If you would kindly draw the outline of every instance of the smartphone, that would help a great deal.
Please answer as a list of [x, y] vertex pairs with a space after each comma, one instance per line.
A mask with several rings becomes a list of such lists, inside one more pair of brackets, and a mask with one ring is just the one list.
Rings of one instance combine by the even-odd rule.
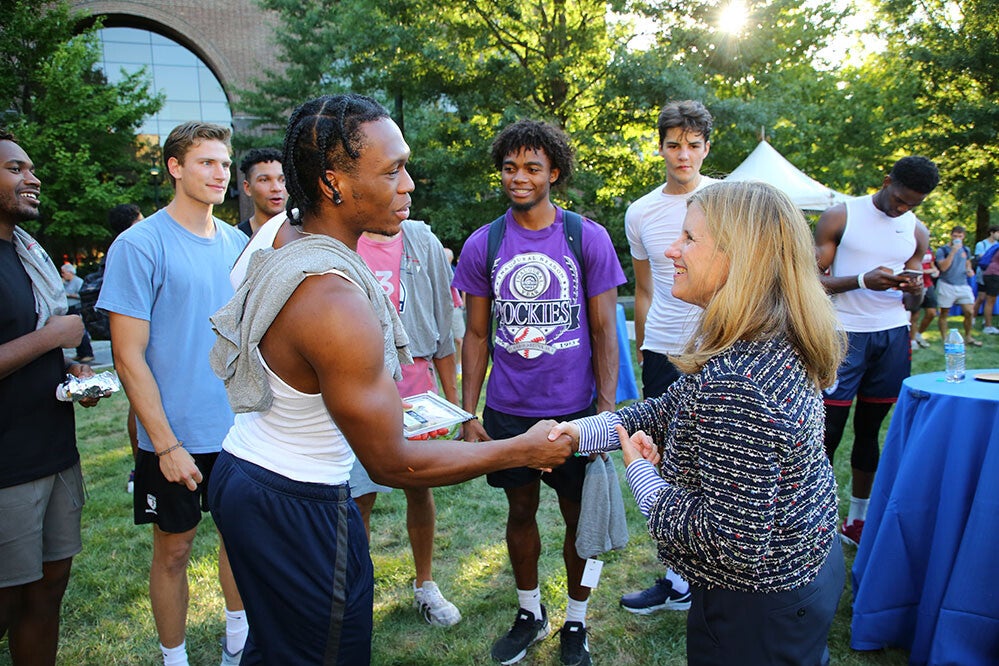
[[909, 279], [921, 278], [923, 275], [922, 271], [915, 270], [909, 269], [904, 269], [900, 271], [895, 275]]

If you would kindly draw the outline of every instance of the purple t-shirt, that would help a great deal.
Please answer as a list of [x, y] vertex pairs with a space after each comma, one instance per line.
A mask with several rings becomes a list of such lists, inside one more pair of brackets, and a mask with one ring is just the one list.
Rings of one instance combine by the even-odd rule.
[[[465, 242], [452, 284], [457, 289], [479, 297], [493, 298], [493, 312], [497, 327], [494, 339], [493, 368], [487, 384], [486, 403], [492, 409], [517, 416], [538, 417], [565, 415], [582, 410], [593, 402], [595, 383], [592, 364], [586, 299], [580, 277], [580, 268], [565, 238], [561, 208], [557, 208], [555, 223], [539, 231], [527, 230], [516, 223], [508, 209], [505, 220], [506, 228], [493, 268], [487, 268], [489, 224], [479, 228]], [[608, 232], [597, 223], [583, 217], [582, 241], [586, 292], [592, 297], [626, 282]]]

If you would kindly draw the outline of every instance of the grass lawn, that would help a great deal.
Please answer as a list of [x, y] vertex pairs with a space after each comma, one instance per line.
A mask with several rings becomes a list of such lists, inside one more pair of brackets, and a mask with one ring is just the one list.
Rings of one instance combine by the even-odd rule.
[[[490, 644], [512, 624], [517, 603], [504, 541], [505, 501], [502, 493], [477, 480], [434, 491], [438, 508], [435, 577], [444, 592], [459, 608], [465, 618], [456, 626], [447, 629], [428, 627], [412, 608], [412, 562], [405, 526], [405, 499], [400, 491], [380, 498], [373, 513], [371, 551], [375, 569], [373, 664], [418, 666], [488, 664]], [[90, 410], [78, 409], [77, 429], [88, 495], [83, 522], [84, 551], [77, 557], [63, 607], [59, 665], [158, 665], [161, 661], [146, 589], [151, 546], [150, 528], [132, 525], [131, 496], [124, 491], [131, 460], [124, 425], [127, 402], [119, 395]], [[590, 644], [594, 662], [615, 665], [685, 664], [684, 613], [667, 612], [645, 617], [634, 616], [617, 608], [621, 593], [647, 587], [661, 572], [642, 519], [625, 488], [625, 502], [632, 543], [625, 549], [607, 554], [599, 587], [592, 593], [589, 609]], [[224, 632], [221, 594], [215, 581], [216, 541], [210, 515], [202, 524], [191, 566], [191, 596], [187, 642], [192, 665], [218, 664], [218, 639]], [[540, 566], [543, 599], [557, 628], [565, 610], [565, 576], [561, 558], [561, 523], [552, 491], [545, 489], [539, 518], [544, 546]], [[849, 649], [851, 595], [848, 578], [830, 640], [833, 663], [840, 665], [906, 665], [907, 653], [901, 650], [861, 653]], [[913, 374], [944, 369], [942, 346], [935, 328], [925, 336], [934, 346], [913, 353]], [[999, 368], [999, 336], [980, 336], [986, 347], [967, 349], [967, 368]], [[842, 513], [849, 495], [849, 452], [853, 436], [848, 431], [836, 458]], [[524, 664], [558, 664], [558, 639], [548, 639], [531, 650]], [[0, 640], [0, 665], [11, 664], [5, 639]], [[853, 552], [847, 548], [847, 565], [852, 565]]]

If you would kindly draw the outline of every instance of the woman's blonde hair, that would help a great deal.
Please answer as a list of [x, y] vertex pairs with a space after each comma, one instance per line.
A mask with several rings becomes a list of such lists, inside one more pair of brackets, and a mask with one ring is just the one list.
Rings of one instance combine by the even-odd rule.
[[810, 378], [822, 389], [831, 385], [845, 350], [845, 337], [838, 329], [837, 319], [830, 300], [820, 283], [811, 233], [802, 214], [783, 192], [763, 182], [720, 182], [699, 190], [688, 199], [688, 207], [698, 205], [704, 213], [708, 232], [713, 238], [720, 255], [718, 261], [728, 260], [728, 278], [706, 306], [696, 331], [682, 353], [670, 359], [682, 371], [689, 373], [699, 371], [709, 359], [724, 351], [740, 340], [758, 340], [786, 338], [799, 353]]

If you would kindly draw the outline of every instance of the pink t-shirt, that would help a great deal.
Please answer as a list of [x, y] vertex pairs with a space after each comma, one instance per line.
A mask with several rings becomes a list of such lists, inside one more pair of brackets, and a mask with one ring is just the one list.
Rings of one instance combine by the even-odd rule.
[[[401, 264], [403, 245], [402, 232], [384, 241], [374, 241], [362, 235], [358, 240], [357, 251], [371, 270], [399, 313], [403, 313], [408, 304], [405, 289], [399, 278], [399, 268]], [[414, 358], [414, 364], [402, 366], [403, 379], [396, 384], [402, 398], [430, 391], [436, 391], [436, 381], [432, 363], [427, 358]]]

